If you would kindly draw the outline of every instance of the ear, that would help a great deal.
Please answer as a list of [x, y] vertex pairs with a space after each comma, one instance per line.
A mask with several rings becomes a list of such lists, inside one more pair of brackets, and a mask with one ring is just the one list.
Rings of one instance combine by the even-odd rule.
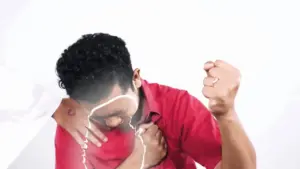
[[133, 73], [133, 82], [136, 87], [136, 88], [140, 88], [142, 85], [142, 80], [140, 74], [140, 69], [138, 68], [136, 68]]

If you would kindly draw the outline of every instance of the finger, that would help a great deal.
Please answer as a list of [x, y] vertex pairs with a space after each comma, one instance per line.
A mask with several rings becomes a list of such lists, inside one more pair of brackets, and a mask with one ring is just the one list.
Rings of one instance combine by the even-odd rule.
[[217, 60], [214, 62], [216, 67], [224, 68], [228, 68], [232, 67], [230, 64], [222, 60]]
[[216, 66], [215, 65], [214, 62], [210, 61], [209, 61], [205, 63], [204, 66], [204, 70], [207, 71], [212, 68]]
[[141, 124], [138, 128], [138, 129], [136, 133], [137, 135], [141, 135], [141, 134], [145, 133], [145, 131], [153, 125], [154, 125], [153, 122], [151, 122], [149, 123]]
[[159, 140], [157, 139], [155, 139], [156, 134], [159, 129], [158, 129], [157, 125], [153, 125], [146, 130], [145, 131], [145, 132], [141, 135], [143, 139], [147, 144], [148, 141], [148, 143], [150, 142], [154, 143], [152, 142], [157, 142], [157, 144], [159, 144]]
[[96, 127], [96, 124], [95, 126], [92, 122], [91, 125], [89, 129], [92, 134], [93, 134], [98, 138], [104, 142], [107, 142], [108, 140], [106, 136]]
[[146, 130], [152, 126], [153, 124], [153, 122], [149, 122], [151, 123], [145, 123], [140, 125], [139, 128], [142, 128]]
[[79, 144], [82, 148], [86, 149], [87, 147], [87, 145], [84, 141], [80, 135], [77, 131], [74, 132], [70, 132], [70, 133], [73, 138], [73, 140], [74, 138], [78, 145]]
[[150, 137], [155, 137], [156, 133], [160, 130], [159, 129], [157, 125], [152, 125], [152, 126], [148, 128], [145, 132], [145, 134], [152, 136]]
[[88, 136], [87, 134], [87, 139], [91, 142], [98, 147], [101, 147], [102, 144], [100, 142], [97, 137], [93, 135], [93, 134], [89, 132]]
[[102, 124], [106, 123], [104, 122], [106, 121], [95, 120], [97, 119], [91, 118], [90, 121], [95, 127], [96, 129], [102, 133], [101, 130], [102, 129], [106, 130], [107, 131], [111, 130], [112, 129], [107, 126]]
[[159, 130], [158, 130], [155, 135], [155, 137], [159, 140], [160, 140], [162, 136], [162, 132]]
[[204, 77], [203, 84], [204, 86], [213, 87], [216, 82], [216, 80], [219, 80], [217, 78], [211, 77], [206, 77], [205, 79]]
[[207, 98], [210, 99], [211, 98], [215, 98], [216, 96], [215, 88], [213, 87], [204, 86], [202, 90], [203, 95]]
[[160, 144], [163, 145], [165, 144], [165, 140], [164, 137], [161, 137], [160, 140]]
[[207, 73], [208, 76], [213, 77], [218, 77], [219, 78], [221, 74], [222, 74], [224, 70], [218, 67], [216, 67], [209, 69], [209, 71]]
[[80, 128], [78, 131], [87, 139], [98, 147], [102, 146], [101, 145], [100, 141], [86, 128], [82, 127], [84, 128]]

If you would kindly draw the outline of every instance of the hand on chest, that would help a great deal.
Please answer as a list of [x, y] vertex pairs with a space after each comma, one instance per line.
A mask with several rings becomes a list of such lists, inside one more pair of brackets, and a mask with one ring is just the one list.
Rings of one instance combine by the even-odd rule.
[[89, 145], [88, 154], [89, 158], [95, 158], [101, 160], [107, 161], [112, 160], [120, 160], [125, 159], [129, 156], [132, 151], [134, 143], [134, 132], [133, 130], [125, 133], [123, 133], [117, 130], [106, 133], [106, 135], [108, 139], [109, 140], [100, 147], [97, 147], [91, 144]]

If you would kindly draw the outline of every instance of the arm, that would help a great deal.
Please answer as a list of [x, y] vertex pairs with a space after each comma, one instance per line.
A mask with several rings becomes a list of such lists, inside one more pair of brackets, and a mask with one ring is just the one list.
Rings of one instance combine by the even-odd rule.
[[[181, 124], [182, 129], [181, 142], [182, 150], [191, 156], [196, 161], [208, 169], [215, 169], [216, 165], [218, 169], [254, 169], [255, 159], [255, 153], [250, 141], [242, 127], [237, 117], [220, 118], [216, 120], [212, 115], [198, 99], [186, 93], [181, 101], [181, 105], [183, 105], [179, 111], [185, 113], [180, 113], [183, 120]], [[218, 165], [221, 160], [223, 162]]]
[[197, 162], [208, 169], [214, 169], [217, 165], [222, 159], [222, 149], [221, 136], [218, 123], [212, 115], [198, 99], [192, 96], [186, 92], [182, 97], [180, 101], [181, 105], [178, 110], [176, 110], [179, 119], [182, 119], [179, 126], [181, 131], [180, 142], [181, 147], [182, 151], [186, 153], [190, 156]]
[[222, 145], [222, 163], [220, 166], [221, 169], [236, 169], [234, 168], [243, 169], [252, 169], [256, 168], [255, 163], [256, 165], [256, 160], [255, 151], [253, 147], [251, 142], [247, 136], [235, 112], [227, 113], [232, 115], [233, 116], [218, 118], [218, 121], [220, 128], [222, 139], [223, 144]]

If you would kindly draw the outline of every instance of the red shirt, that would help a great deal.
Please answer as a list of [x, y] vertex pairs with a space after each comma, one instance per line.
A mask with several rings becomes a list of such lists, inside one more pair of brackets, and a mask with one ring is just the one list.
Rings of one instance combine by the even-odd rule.
[[[221, 161], [221, 141], [220, 132], [217, 123], [214, 118], [202, 103], [196, 98], [192, 96], [186, 91], [173, 88], [166, 86], [153, 83], [148, 83], [147, 81], [143, 81], [142, 87], [145, 95], [147, 108], [144, 112], [145, 117], [150, 117], [152, 121], [156, 123], [162, 132], [167, 142], [168, 148], [168, 153], [166, 159], [159, 164], [155, 169], [196, 169], [194, 161], [198, 162], [207, 169], [214, 169], [217, 164]], [[104, 144], [99, 148], [90, 143], [87, 152], [87, 163], [88, 169], [112, 169], [118, 166], [128, 157], [131, 152], [131, 146], [127, 143], [133, 143], [134, 136], [134, 132], [124, 133], [115, 130], [104, 134], [108, 137], [108, 142]], [[56, 169], [85, 169], [82, 160], [82, 151], [80, 147], [74, 140], [69, 133], [59, 126], [57, 127], [55, 143], [56, 151]]]

